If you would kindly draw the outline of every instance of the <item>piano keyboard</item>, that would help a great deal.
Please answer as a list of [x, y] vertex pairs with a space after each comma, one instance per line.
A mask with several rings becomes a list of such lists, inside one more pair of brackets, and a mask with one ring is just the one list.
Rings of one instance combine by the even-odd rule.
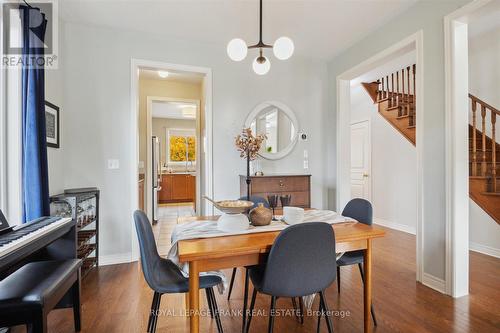
[[0, 236], [0, 258], [1, 258], [39, 238], [48, 233], [53, 231], [66, 224], [72, 222], [71, 218], [51, 217], [45, 217], [21, 226], [11, 232]]

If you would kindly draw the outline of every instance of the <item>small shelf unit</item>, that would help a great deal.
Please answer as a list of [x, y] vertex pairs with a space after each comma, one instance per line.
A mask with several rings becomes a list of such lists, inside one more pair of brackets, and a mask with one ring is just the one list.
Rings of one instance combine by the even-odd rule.
[[76, 227], [76, 232], [75, 253], [77, 258], [82, 259], [83, 263], [81, 270], [82, 279], [91, 271], [98, 266], [99, 248], [99, 201], [100, 191], [96, 188], [83, 188], [79, 189], [70, 189], [61, 194], [55, 195], [50, 198], [51, 216], [71, 217], [75, 221]]

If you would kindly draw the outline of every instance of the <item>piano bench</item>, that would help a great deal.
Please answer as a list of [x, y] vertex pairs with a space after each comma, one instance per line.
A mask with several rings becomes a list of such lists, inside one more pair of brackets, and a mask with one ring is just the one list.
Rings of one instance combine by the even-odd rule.
[[11, 326], [26, 324], [29, 331], [36, 333], [47, 333], [47, 315], [61, 300], [69, 291], [72, 299], [75, 327], [75, 331], [80, 331], [81, 322], [80, 317], [80, 269], [82, 261], [78, 259], [43, 261], [27, 263], [0, 282], [0, 327]]

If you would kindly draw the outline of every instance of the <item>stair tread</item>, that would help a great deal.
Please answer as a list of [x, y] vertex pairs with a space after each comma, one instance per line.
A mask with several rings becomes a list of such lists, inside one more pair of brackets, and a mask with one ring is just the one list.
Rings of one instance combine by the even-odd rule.
[[[484, 163], [490, 164], [494, 163], [490, 160], [491, 161], [487, 161]], [[481, 161], [477, 160], [479, 161], [474, 162], [478, 164], [483, 163], [483, 161]], [[475, 163], [471, 160], [469, 160], [469, 163]], [[495, 162], [495, 164], [500, 164], [500, 160], [499, 162]]]
[[394, 106], [386, 108], [386, 111], [390, 111], [399, 109], [400, 108], [402, 107], [399, 105], [395, 105], [397, 106]]
[[[491, 180], [493, 177], [490, 175], [485, 176], [481, 176], [477, 175], [479, 176], [469, 176], [469, 179], [487, 180]], [[497, 180], [500, 180], [500, 176], [496, 176]]]
[[480, 194], [484, 195], [491, 196], [499, 196], [500, 198], [500, 192], [483, 192]]

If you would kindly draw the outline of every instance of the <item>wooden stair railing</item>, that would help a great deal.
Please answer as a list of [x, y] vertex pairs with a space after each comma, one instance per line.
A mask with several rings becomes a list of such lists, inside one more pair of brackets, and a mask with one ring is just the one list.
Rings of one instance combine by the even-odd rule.
[[470, 109], [472, 122], [469, 126], [469, 166], [470, 164], [469, 191], [470, 197], [500, 225], [500, 190], [498, 177], [500, 165], [497, 160], [497, 156], [500, 151], [500, 145], [497, 141], [496, 136], [496, 118], [500, 115], [500, 111], [472, 94], [468, 94], [472, 105]]
[[[500, 114], [499, 110], [470, 93], [469, 95], [471, 102], [471, 118], [472, 122], [469, 126], [469, 174], [469, 195], [476, 203], [500, 225], [500, 145], [497, 141], [496, 119]], [[414, 64], [393, 73], [386, 75], [375, 81], [362, 84], [374, 103], [378, 105], [378, 113], [382, 116], [397, 130], [414, 145], [416, 144], [416, 65]]]
[[382, 77], [376, 81], [362, 84], [375, 104], [378, 104], [378, 112], [396, 129], [414, 145], [416, 144], [416, 93], [415, 89], [416, 77], [416, 65], [414, 64]]

